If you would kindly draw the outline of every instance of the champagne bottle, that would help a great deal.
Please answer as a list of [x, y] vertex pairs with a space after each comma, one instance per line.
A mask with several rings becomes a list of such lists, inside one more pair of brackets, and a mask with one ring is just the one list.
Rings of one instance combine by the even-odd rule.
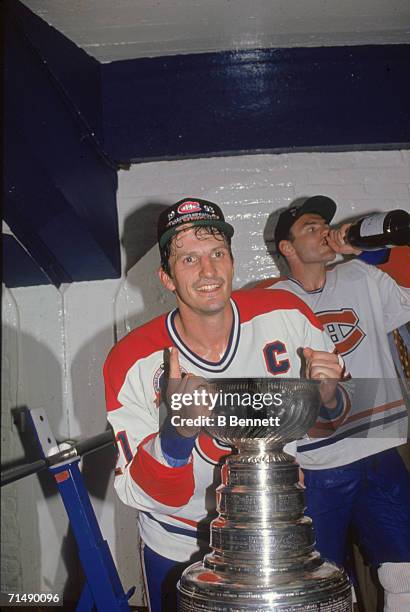
[[360, 219], [353, 223], [347, 232], [345, 239], [349, 244], [359, 249], [367, 251], [374, 250], [384, 247], [410, 245], [410, 214], [404, 210], [398, 209], [391, 211], [373, 214]]

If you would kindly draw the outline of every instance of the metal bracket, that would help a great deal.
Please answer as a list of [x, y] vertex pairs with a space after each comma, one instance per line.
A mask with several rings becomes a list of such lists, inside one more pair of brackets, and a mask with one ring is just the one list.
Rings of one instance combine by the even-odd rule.
[[46, 458], [59, 452], [60, 449], [52, 432], [50, 426], [45, 410], [42, 408], [28, 410], [28, 413], [31, 419], [33, 428], [38, 440], [39, 445], [43, 454]]

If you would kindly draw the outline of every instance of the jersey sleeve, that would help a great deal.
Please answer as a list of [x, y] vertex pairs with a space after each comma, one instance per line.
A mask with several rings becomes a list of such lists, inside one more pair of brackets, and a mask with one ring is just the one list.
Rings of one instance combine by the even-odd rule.
[[147, 512], [153, 511], [157, 513], [166, 514], [174, 513], [188, 503], [194, 492], [194, 482], [192, 458], [183, 466], [171, 467], [163, 458], [159, 441], [159, 422], [158, 409], [145, 397], [141, 380], [142, 372], [137, 362], [123, 374], [114, 349], [107, 359], [104, 368], [104, 374], [107, 408], [107, 417], [114, 430], [117, 444], [118, 456], [115, 474], [114, 485], [118, 495], [125, 504]]
[[390, 275], [374, 267], [361, 264], [365, 266], [366, 272], [377, 289], [382, 307], [384, 324], [386, 333], [388, 333], [400, 326], [406, 324], [410, 319], [410, 288], [402, 286], [396, 283]]
[[391, 249], [386, 247], [379, 250], [373, 251], [362, 251], [360, 255], [358, 255], [358, 260], [362, 261], [370, 265], [376, 265], [378, 266], [384, 264], [389, 261]]
[[386, 262], [378, 265], [380, 269], [394, 279], [399, 286], [410, 288], [410, 246], [400, 246], [390, 249], [389, 250], [389, 256]]

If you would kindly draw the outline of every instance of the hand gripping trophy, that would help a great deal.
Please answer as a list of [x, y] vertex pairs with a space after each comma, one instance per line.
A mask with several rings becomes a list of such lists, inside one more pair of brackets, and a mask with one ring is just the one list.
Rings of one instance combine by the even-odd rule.
[[[320, 396], [317, 383], [305, 380], [232, 379], [213, 381], [223, 397], [230, 397], [232, 401], [222, 402], [215, 407], [213, 417], [207, 425], [207, 431], [221, 441], [234, 447], [236, 452], [228, 456], [222, 469], [222, 483], [217, 490], [217, 508], [219, 515], [211, 524], [211, 553], [185, 570], [178, 585], [180, 612], [350, 612], [352, 608], [351, 587], [344, 571], [321, 557], [314, 549], [314, 533], [311, 519], [303, 515], [305, 505], [303, 487], [298, 484], [298, 466], [292, 457], [282, 450], [285, 444], [303, 437], [315, 423], [320, 410]], [[267, 404], [257, 411], [233, 401], [245, 395], [261, 398], [281, 396], [280, 405]]]

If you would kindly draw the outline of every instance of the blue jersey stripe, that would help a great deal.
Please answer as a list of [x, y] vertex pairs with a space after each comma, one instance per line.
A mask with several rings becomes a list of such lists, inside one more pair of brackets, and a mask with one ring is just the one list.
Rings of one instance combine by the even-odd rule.
[[408, 416], [407, 409], [394, 415], [369, 423], [365, 423], [354, 428], [349, 429], [344, 432], [310, 444], [302, 445], [297, 447], [297, 452], [304, 452], [314, 450], [328, 446], [329, 446], [349, 437], [351, 437], [356, 434], [383, 425], [387, 424]]
[[179, 527], [160, 521], [154, 517], [151, 513], [144, 511], [140, 511], [149, 518], [162, 526], [165, 530], [169, 532], [188, 536], [196, 539], [199, 537], [203, 539], [209, 540], [209, 525], [201, 525], [197, 528], [190, 529]]

